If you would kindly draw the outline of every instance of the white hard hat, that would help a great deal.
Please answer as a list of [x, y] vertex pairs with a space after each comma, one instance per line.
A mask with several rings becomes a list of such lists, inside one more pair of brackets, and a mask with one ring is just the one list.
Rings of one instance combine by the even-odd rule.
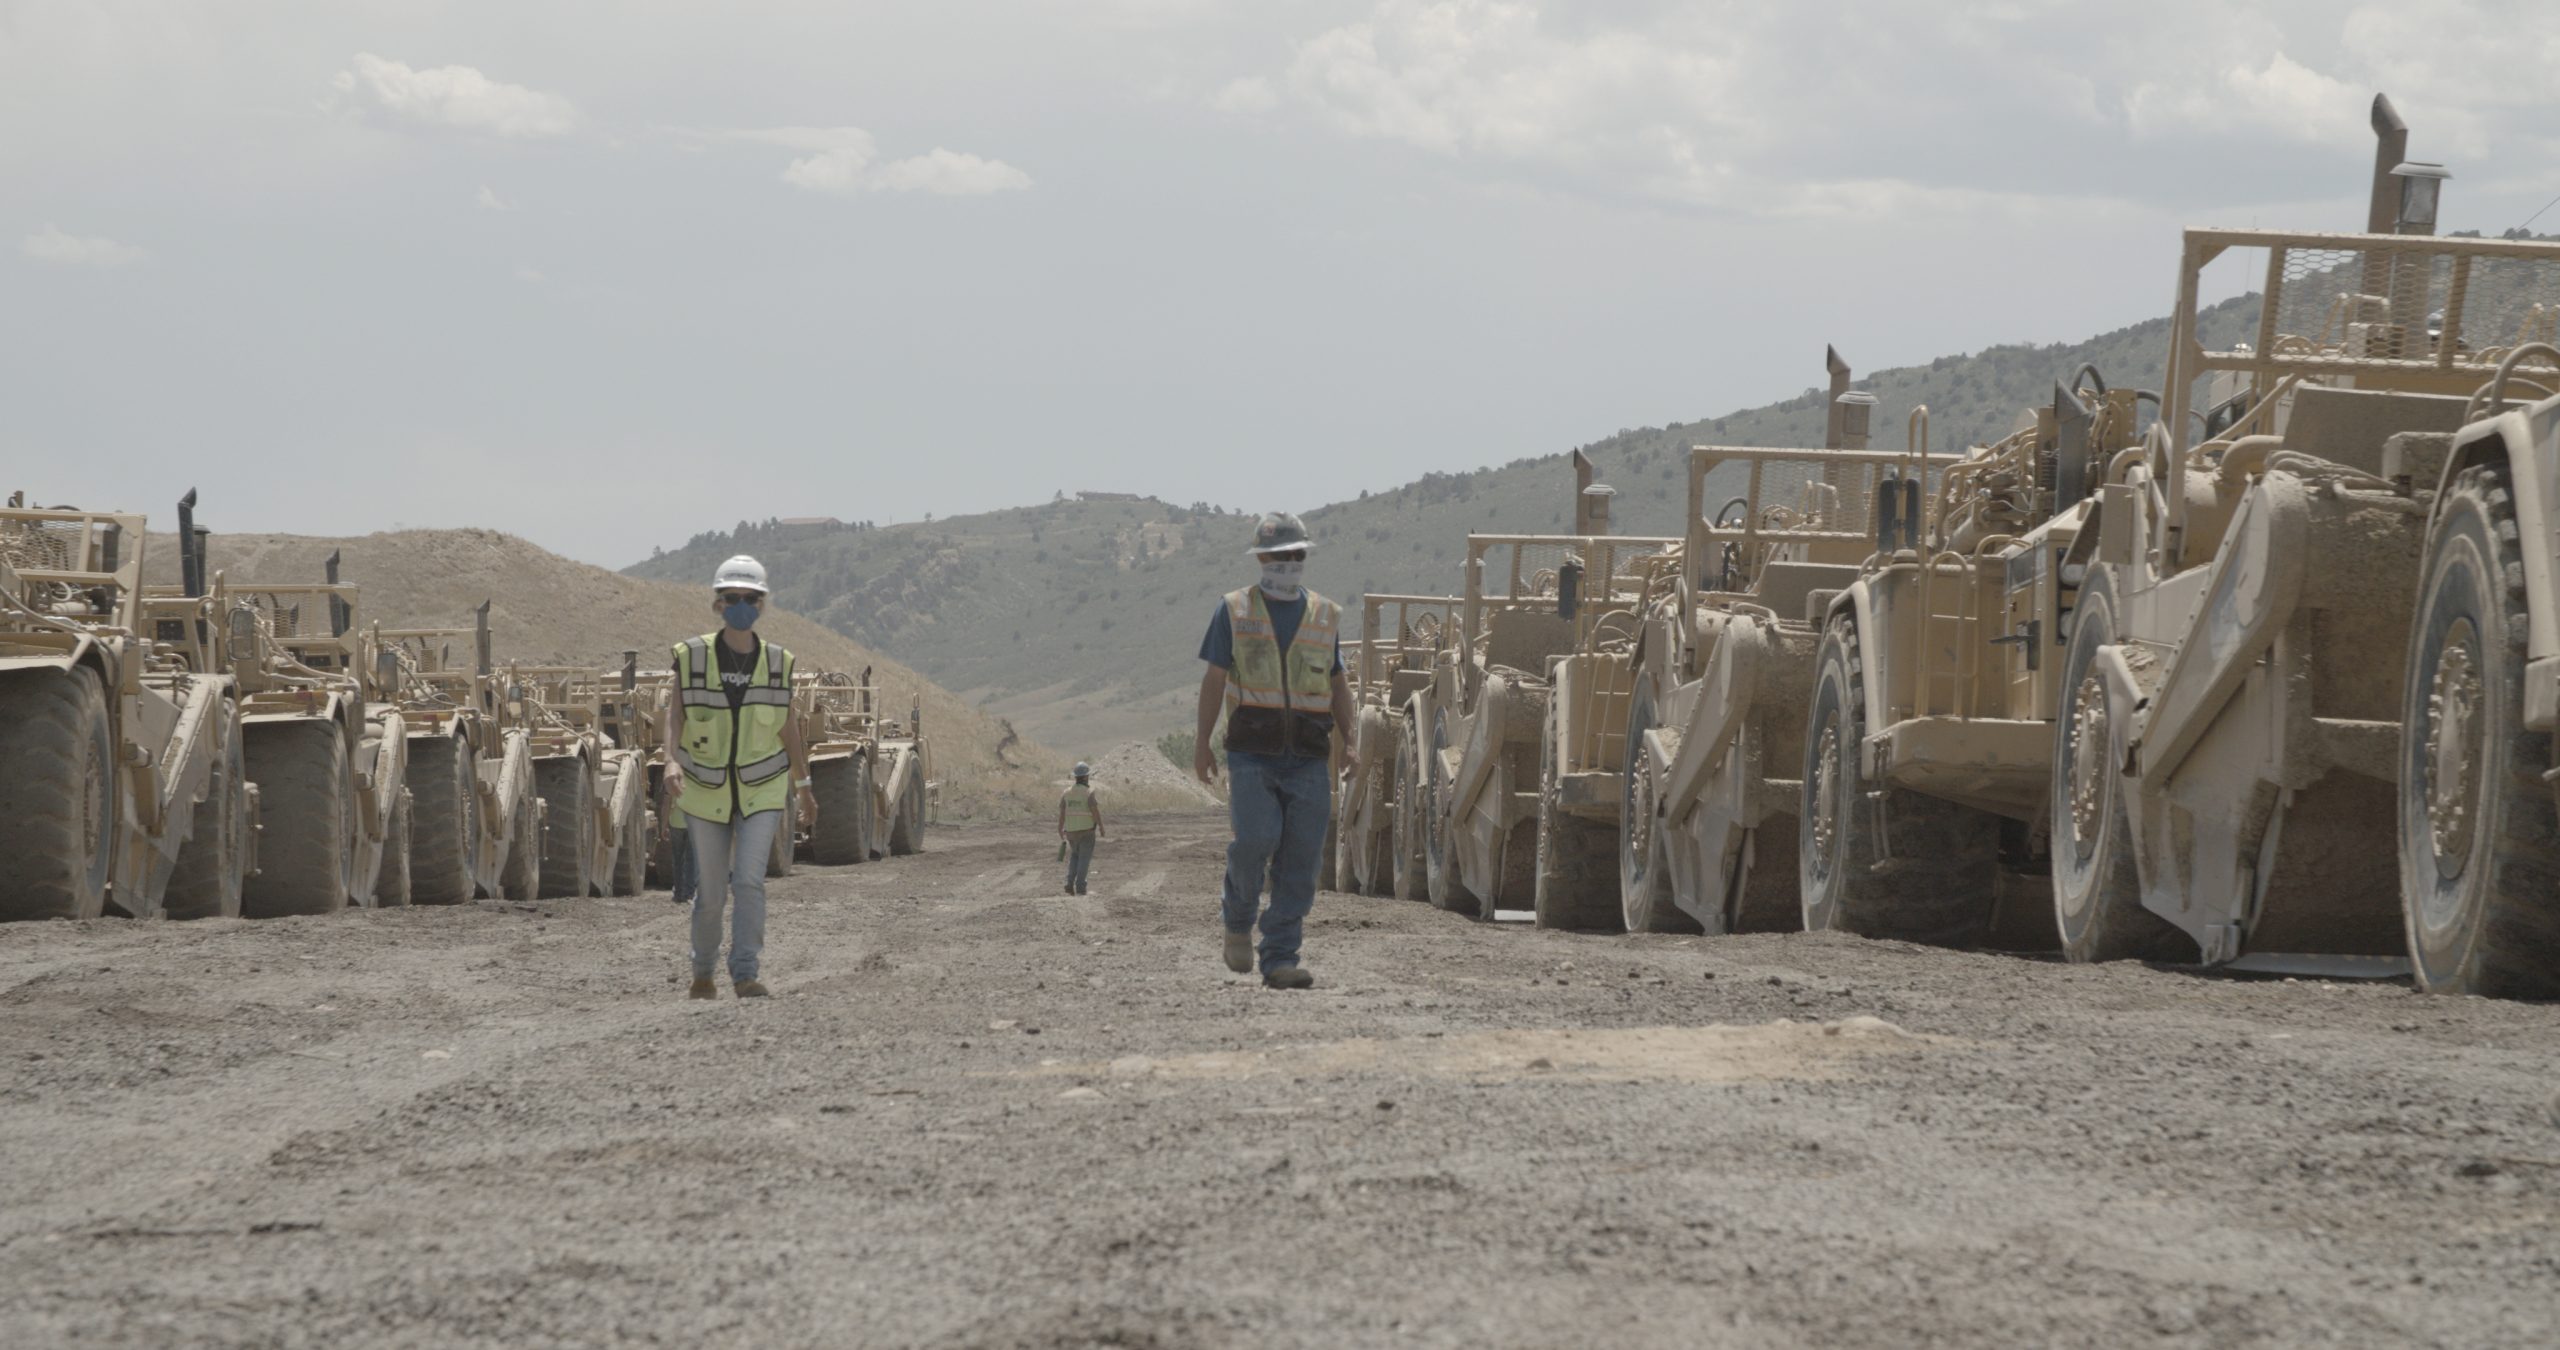
[[1088, 763], [1079, 761], [1073, 766], [1073, 775], [1078, 778], [1084, 778], [1090, 776], [1090, 767]]
[[715, 590], [751, 590], [761, 593], [769, 593], [766, 570], [760, 562], [748, 555], [736, 555], [722, 563], [716, 571], [713, 586]]

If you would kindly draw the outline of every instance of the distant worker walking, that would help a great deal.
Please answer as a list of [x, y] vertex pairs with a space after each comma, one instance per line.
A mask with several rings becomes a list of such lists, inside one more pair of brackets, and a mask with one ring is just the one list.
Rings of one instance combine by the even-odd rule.
[[715, 574], [713, 610], [722, 617], [722, 629], [673, 644], [675, 679], [666, 714], [669, 757], [683, 777], [674, 805], [686, 820], [696, 884], [691, 920], [691, 999], [715, 998], [713, 974], [720, 953], [724, 909], [735, 903], [727, 964], [736, 996], [761, 997], [769, 992], [758, 976], [765, 929], [765, 875], [786, 811], [796, 799], [801, 823], [813, 823], [816, 809], [806, 754], [792, 710], [793, 655], [752, 632], [768, 597], [767, 572], [755, 558], [741, 555], [722, 563]]
[[1079, 761], [1074, 767], [1074, 784], [1061, 796], [1058, 829], [1067, 854], [1065, 894], [1085, 895], [1096, 840], [1105, 830], [1099, 799], [1089, 782], [1091, 766]]
[[[1357, 748], [1347, 738], [1356, 725], [1338, 645], [1339, 606], [1302, 586], [1311, 541], [1297, 516], [1281, 513], [1260, 517], [1249, 550], [1262, 569], [1258, 582], [1224, 596], [1198, 653], [1206, 666], [1199, 693], [1193, 770], [1204, 784], [1218, 774], [1210, 743], [1221, 710], [1228, 714], [1224, 743], [1229, 774], [1232, 837], [1222, 896], [1223, 956], [1229, 969], [1242, 974], [1254, 969], [1257, 910], [1261, 929], [1260, 966], [1264, 985], [1282, 990], [1311, 988], [1314, 979], [1300, 962], [1302, 925], [1312, 906], [1329, 820], [1331, 739], [1337, 725], [1345, 730], [1345, 766], [1357, 767]], [[1267, 879], [1271, 902], [1261, 907]]]

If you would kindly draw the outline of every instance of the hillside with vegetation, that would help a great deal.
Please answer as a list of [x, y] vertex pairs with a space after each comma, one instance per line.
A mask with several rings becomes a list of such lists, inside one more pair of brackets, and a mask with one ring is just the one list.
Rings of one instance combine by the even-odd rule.
[[[1120, 742], [1187, 726], [1199, 669], [1196, 650], [1218, 595], [1253, 577], [1243, 552], [1251, 517], [1217, 507], [1095, 495], [968, 516], [889, 526], [770, 520], [702, 534], [629, 569], [633, 575], [696, 582], [732, 553], [752, 553], [767, 563], [786, 607], [905, 662], [1068, 755], [1096, 755]], [[1320, 544], [1310, 566], [1311, 585], [1340, 599], [1374, 591], [1453, 590], [1467, 532], [1569, 529], [1573, 480], [1565, 449], [1493, 467], [1440, 474], [1301, 512]], [[1999, 437], [2083, 363], [2094, 363], [2112, 384], [2156, 387], [2165, 362], [2169, 325], [2164, 318], [2068, 344], [2005, 346], [1862, 375], [1856, 385], [1879, 396], [1874, 445], [1899, 448], [1909, 409], [1931, 407], [1934, 447], [1942, 451]], [[1780, 402], [1693, 422], [1622, 430], [1583, 446], [1618, 494], [1615, 527], [1624, 534], [1677, 534], [1686, 497], [1686, 451], [1695, 444], [1819, 446], [1825, 425], [1824, 389], [1813, 387]], [[2213, 307], [2202, 324], [2213, 346], [2243, 340], [2257, 320], [2254, 297]]]

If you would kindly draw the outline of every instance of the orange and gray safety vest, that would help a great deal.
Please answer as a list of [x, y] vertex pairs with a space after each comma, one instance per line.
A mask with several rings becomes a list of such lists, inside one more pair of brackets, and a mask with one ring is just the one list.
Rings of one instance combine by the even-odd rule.
[[1231, 752], [1324, 758], [1330, 754], [1332, 670], [1336, 655], [1339, 606], [1309, 589], [1304, 592], [1304, 614], [1288, 648], [1283, 652], [1259, 586], [1249, 586], [1225, 596], [1233, 652], [1227, 688], [1228, 724], [1224, 745]]
[[793, 655], [776, 643], [763, 642], [740, 705], [734, 710], [720, 681], [712, 645], [720, 636], [715, 633], [673, 644], [681, 722], [669, 743], [669, 755], [684, 774], [676, 805], [685, 817], [721, 823], [736, 817], [786, 808], [790, 800], [789, 759], [784, 737], [791, 715]]

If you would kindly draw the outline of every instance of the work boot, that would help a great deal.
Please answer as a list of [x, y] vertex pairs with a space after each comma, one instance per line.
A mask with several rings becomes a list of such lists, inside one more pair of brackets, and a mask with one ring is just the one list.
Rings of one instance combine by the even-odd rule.
[[733, 991], [735, 996], [744, 998], [766, 997], [769, 993], [767, 987], [759, 980], [752, 978], [733, 982]]
[[689, 998], [697, 1000], [716, 1000], [716, 985], [711, 977], [697, 977], [691, 981], [689, 989]]
[[1077, 888], [1070, 884], [1064, 887], [1064, 894], [1071, 896], [1078, 893]]
[[1263, 974], [1263, 983], [1267, 988], [1296, 990], [1311, 988], [1315, 982], [1312, 975], [1299, 965], [1292, 964], [1274, 967]]
[[1253, 969], [1254, 952], [1252, 934], [1248, 932], [1225, 932], [1223, 953], [1226, 967], [1234, 973], [1248, 973]]

